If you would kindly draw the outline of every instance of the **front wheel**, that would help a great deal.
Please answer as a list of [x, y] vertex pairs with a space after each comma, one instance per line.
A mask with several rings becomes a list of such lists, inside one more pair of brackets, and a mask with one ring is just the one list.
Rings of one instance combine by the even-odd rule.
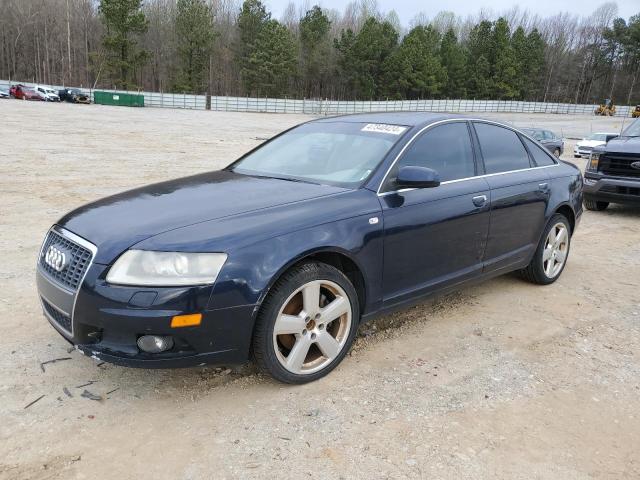
[[561, 155], [560, 149], [559, 148], [555, 148], [557, 149], [554, 149], [553, 154], [556, 158], [559, 158]]
[[531, 261], [527, 267], [520, 271], [522, 277], [533, 283], [544, 285], [551, 284], [557, 280], [565, 267], [569, 252], [570, 246], [571, 232], [569, 223], [566, 217], [561, 214], [555, 214], [549, 222]]
[[339, 270], [327, 264], [314, 262], [300, 264], [284, 274], [276, 283], [264, 301], [257, 319], [252, 344], [254, 357], [259, 368], [281, 382], [296, 384], [306, 383], [320, 378], [326, 375], [341, 362], [351, 346], [357, 330], [359, 319], [359, 308], [357, 294], [349, 279]]

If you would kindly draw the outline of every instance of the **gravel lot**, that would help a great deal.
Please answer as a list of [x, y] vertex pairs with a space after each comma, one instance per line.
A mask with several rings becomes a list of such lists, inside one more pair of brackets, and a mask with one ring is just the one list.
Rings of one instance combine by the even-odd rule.
[[[35, 291], [34, 264], [45, 231], [66, 211], [102, 196], [147, 183], [219, 168], [267, 137], [308, 117], [291, 115], [243, 114], [0, 101], [1, 146], [0, 151], [0, 318], [0, 479], [168, 478], [172, 479], [235, 478], [386, 478], [623, 479], [640, 478], [640, 209], [615, 206], [602, 213], [586, 212], [575, 236], [566, 271], [553, 287], [536, 287], [509, 275], [363, 326], [352, 353], [327, 379], [301, 387], [284, 386], [254, 373], [250, 366], [230, 369], [207, 368], [167, 371], [143, 371], [97, 363], [72, 351], [42, 316]], [[619, 130], [621, 119], [548, 115], [490, 115], [520, 126], [540, 125], [577, 137], [598, 130]], [[102, 398], [95, 400], [80, 396], [85, 390]], [[57, 358], [71, 358], [44, 366], [40, 363]]]

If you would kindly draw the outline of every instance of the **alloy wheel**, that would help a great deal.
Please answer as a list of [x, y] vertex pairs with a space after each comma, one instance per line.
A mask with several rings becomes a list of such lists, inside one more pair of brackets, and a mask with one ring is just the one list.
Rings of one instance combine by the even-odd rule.
[[560, 273], [566, 261], [569, 245], [569, 235], [568, 230], [565, 224], [558, 222], [550, 230], [546, 239], [542, 257], [544, 274], [549, 278], [554, 278]]
[[303, 285], [293, 292], [284, 303], [279, 312], [274, 325], [273, 334], [273, 343], [277, 358], [283, 367], [294, 374], [310, 374], [321, 370], [330, 364], [340, 353], [348, 342], [352, 319], [352, 308], [349, 298], [343, 288], [329, 280], [314, 280]]

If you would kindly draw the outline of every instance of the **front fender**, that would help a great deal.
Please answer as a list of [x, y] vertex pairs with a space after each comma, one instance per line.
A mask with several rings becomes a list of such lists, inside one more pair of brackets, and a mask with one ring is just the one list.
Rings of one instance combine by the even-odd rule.
[[[294, 264], [311, 255], [323, 252], [334, 252], [347, 256], [358, 266], [365, 280], [365, 289], [367, 304], [364, 310], [381, 297], [383, 234], [383, 227], [380, 213], [367, 213], [271, 238], [230, 252], [227, 262], [217, 281], [209, 302], [209, 308], [224, 308], [248, 304], [259, 305], [280, 275]], [[371, 217], [379, 217], [378, 223], [370, 223]]]

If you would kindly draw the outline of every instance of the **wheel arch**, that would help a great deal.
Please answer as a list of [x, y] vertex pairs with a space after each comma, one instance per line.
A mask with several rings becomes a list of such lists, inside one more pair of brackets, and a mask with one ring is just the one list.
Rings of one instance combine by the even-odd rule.
[[567, 219], [569, 221], [569, 225], [571, 230], [571, 235], [573, 235], [575, 229], [576, 221], [576, 217], [575, 213], [573, 209], [569, 203], [563, 203], [556, 208], [553, 213], [554, 214], [558, 213], [564, 215]]
[[272, 277], [260, 296], [256, 310], [256, 316], [262, 305], [264, 300], [271, 291], [276, 282], [289, 270], [299, 264], [308, 261], [316, 261], [330, 265], [338, 269], [350, 280], [354, 287], [358, 296], [358, 302], [361, 314], [363, 313], [367, 300], [367, 284], [363, 273], [363, 269], [356, 258], [347, 251], [338, 247], [319, 247], [304, 252], [297, 255], [282, 266]]

